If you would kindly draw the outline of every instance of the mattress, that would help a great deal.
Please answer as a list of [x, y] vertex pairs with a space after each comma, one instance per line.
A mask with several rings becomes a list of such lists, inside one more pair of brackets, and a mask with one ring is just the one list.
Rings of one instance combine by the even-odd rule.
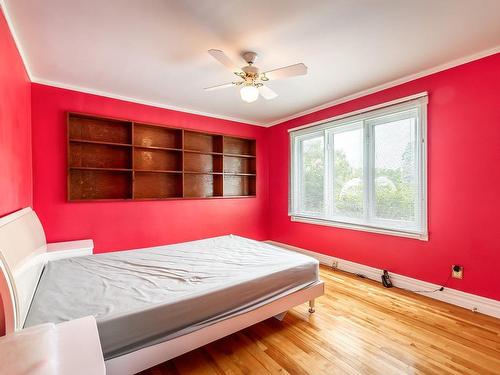
[[95, 316], [105, 360], [188, 333], [219, 321], [248, 311], [317, 282], [318, 278], [318, 262], [313, 258], [264, 243], [236, 236], [230, 235], [172, 245], [57, 260], [47, 264], [42, 275], [26, 320], [25, 327], [51, 322], [58, 323], [90, 315]]

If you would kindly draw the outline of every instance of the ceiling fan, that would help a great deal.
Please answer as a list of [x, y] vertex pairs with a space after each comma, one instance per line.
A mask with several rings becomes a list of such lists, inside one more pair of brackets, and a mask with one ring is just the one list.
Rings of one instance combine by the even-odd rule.
[[280, 79], [307, 74], [307, 67], [302, 63], [292, 65], [260, 73], [258, 68], [254, 64], [258, 54], [254, 52], [244, 52], [241, 56], [248, 65], [240, 68], [221, 50], [211, 49], [207, 52], [218, 61], [232, 71], [241, 80], [205, 88], [208, 91], [221, 89], [236, 86], [241, 86], [240, 93], [242, 100], [248, 103], [254, 102], [258, 99], [259, 93], [265, 100], [270, 100], [275, 98], [279, 95], [263, 83], [272, 80]]

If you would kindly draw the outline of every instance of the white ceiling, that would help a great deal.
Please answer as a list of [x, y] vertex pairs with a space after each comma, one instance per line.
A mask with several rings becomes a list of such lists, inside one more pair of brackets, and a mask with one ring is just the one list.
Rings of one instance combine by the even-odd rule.
[[[251, 123], [268, 125], [312, 108], [461, 58], [497, 48], [500, 44], [500, 0], [430, 0], [408, 1], [386, 0], [229, 0], [143, 0], [3, 0], [6, 13], [33, 81], [67, 87], [194, 112], [208, 113], [217, 117], [232, 118]], [[205, 93], [204, 87], [234, 80], [233, 75], [206, 53], [209, 48], [222, 49], [233, 58], [246, 49], [260, 53], [256, 64], [263, 71], [303, 61], [309, 68], [309, 75], [267, 83], [280, 97], [270, 101], [260, 100], [250, 104], [242, 102], [236, 88]]]

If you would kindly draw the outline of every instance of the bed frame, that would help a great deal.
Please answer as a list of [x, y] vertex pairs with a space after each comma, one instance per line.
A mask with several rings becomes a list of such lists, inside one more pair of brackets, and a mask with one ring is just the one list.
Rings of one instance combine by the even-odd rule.
[[[0, 218], [0, 274], [0, 295], [3, 302], [6, 332], [8, 333], [22, 329], [40, 277], [47, 260], [47, 245], [43, 228], [35, 212], [29, 207]], [[214, 341], [271, 317], [282, 318], [286, 311], [309, 300], [309, 312], [314, 313], [314, 299], [324, 294], [324, 285], [321, 280], [317, 283], [271, 302], [248, 312], [235, 316], [179, 337], [126, 354], [106, 361], [106, 374], [134, 374]]]

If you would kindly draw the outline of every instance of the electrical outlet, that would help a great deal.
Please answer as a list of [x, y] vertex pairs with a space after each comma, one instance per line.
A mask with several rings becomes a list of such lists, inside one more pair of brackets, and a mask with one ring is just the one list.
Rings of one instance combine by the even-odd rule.
[[457, 265], [452, 265], [452, 277], [458, 279], [463, 279], [463, 266]]
[[338, 267], [338, 262], [337, 260], [333, 260], [331, 266], [333, 269], [337, 269]]

